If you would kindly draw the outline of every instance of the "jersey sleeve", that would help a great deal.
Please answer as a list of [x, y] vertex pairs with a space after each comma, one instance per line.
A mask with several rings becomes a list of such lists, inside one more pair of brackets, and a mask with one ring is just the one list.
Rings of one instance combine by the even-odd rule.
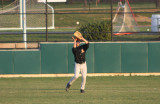
[[85, 52], [89, 47], [89, 42], [88, 44], [84, 44], [83, 49], [84, 47]]
[[76, 52], [76, 48], [73, 47], [72, 50], [73, 54], [74, 53]]

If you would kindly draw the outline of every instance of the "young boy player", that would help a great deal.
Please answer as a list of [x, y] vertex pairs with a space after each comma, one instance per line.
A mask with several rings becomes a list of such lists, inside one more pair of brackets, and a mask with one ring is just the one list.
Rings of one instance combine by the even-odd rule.
[[85, 44], [81, 45], [80, 44], [80, 39], [76, 38], [72, 37], [74, 41], [74, 44], [72, 50], [75, 60], [74, 73], [74, 75], [67, 84], [66, 88], [66, 92], [67, 90], [68, 92], [70, 87], [79, 76], [80, 71], [82, 75], [82, 80], [80, 92], [82, 93], [86, 92], [84, 91], [85, 87], [86, 81], [87, 70], [87, 66], [85, 58], [85, 54], [87, 50], [89, 47], [89, 42], [85, 39], [82, 37], [81, 40], [85, 42]]

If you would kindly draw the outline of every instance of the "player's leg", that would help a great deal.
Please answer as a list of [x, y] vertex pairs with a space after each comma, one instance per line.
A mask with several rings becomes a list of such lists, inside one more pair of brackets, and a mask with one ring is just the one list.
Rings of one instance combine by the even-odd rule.
[[66, 87], [66, 91], [68, 91], [70, 87], [75, 81], [79, 76], [80, 68], [80, 64], [75, 63], [74, 71], [74, 75], [69, 82], [68, 82]]
[[80, 89], [81, 93], [84, 93], [85, 86], [86, 82], [87, 70], [87, 66], [86, 61], [83, 65], [82, 63], [81, 71], [82, 77], [81, 90]]

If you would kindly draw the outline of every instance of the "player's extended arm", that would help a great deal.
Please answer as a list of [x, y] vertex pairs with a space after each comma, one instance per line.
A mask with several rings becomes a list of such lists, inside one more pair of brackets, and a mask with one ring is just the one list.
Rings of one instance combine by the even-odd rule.
[[74, 44], [73, 47], [76, 48], [76, 40], [73, 36], [72, 39], [74, 40]]
[[80, 39], [85, 42], [86, 44], [90, 43], [83, 37]]

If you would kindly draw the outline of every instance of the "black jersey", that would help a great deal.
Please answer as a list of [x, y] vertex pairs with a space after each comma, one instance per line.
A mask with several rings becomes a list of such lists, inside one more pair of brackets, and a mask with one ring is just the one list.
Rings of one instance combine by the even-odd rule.
[[89, 44], [90, 43], [79, 46], [75, 48], [73, 46], [72, 51], [74, 55], [75, 61], [75, 62], [81, 64], [85, 62], [86, 61], [85, 58], [85, 54], [88, 48], [89, 48]]

